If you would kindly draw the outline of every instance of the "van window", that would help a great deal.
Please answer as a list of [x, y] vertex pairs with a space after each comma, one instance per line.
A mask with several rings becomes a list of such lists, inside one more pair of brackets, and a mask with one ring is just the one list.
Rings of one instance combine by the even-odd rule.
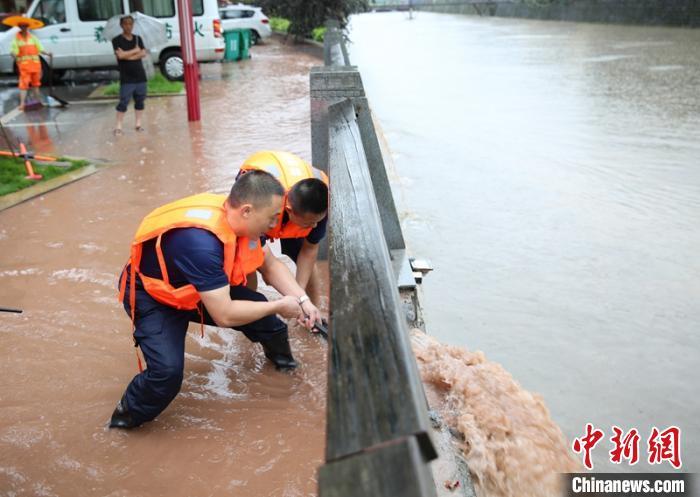
[[116, 15], [120, 15], [124, 14], [123, 5], [121, 0], [78, 0], [78, 9], [80, 21], [104, 21]]
[[130, 12], [138, 11], [142, 13], [156, 18], [173, 17], [175, 16], [174, 0], [129, 0]]
[[220, 12], [222, 19], [230, 19], [249, 18], [254, 16], [255, 11], [251, 10], [231, 9], [222, 9]]
[[194, 16], [200, 16], [204, 14], [204, 11], [203, 0], [192, 0], [192, 12]]
[[42, 21], [46, 25], [66, 23], [65, 4], [64, 0], [41, 0], [35, 9], [32, 17]]

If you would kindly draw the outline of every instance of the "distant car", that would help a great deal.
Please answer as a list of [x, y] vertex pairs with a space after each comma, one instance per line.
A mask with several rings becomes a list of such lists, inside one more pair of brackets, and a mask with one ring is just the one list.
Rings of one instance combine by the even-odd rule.
[[272, 33], [268, 17], [264, 15], [261, 8], [240, 3], [235, 5], [227, 5], [220, 8], [219, 12], [221, 19], [222, 28], [224, 31], [232, 29], [251, 29], [251, 44], [256, 44], [262, 39], [269, 37]]

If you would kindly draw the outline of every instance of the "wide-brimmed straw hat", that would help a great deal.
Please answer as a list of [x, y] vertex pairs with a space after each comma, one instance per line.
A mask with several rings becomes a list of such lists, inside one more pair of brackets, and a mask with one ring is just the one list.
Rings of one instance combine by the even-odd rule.
[[11, 16], [6, 18], [1, 22], [4, 24], [13, 27], [18, 27], [23, 24], [27, 25], [31, 29], [36, 29], [40, 28], [44, 26], [43, 22], [37, 19], [20, 16]]

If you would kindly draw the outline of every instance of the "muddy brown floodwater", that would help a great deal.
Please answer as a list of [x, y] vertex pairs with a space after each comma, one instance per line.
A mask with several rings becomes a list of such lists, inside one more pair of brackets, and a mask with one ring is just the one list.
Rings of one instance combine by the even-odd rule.
[[148, 99], [145, 117], [146, 133], [137, 134], [130, 128], [116, 140], [111, 134], [114, 118], [113, 104], [76, 104], [64, 111], [47, 110], [16, 118], [9, 128], [19, 136], [27, 135], [22, 123], [34, 119], [41, 139], [32, 144], [37, 151], [105, 159], [114, 164], [90, 177], [0, 213], [0, 306], [24, 308], [23, 315], [0, 313], [0, 414], [0, 496], [36, 496], [304, 496], [316, 494], [316, 469], [324, 458], [326, 342], [297, 328], [290, 329], [292, 347], [302, 366], [292, 374], [279, 373], [266, 361], [260, 348], [236, 332], [208, 327], [203, 340], [194, 326], [188, 338], [184, 384], [180, 394], [157, 420], [131, 432], [106, 429], [106, 423], [125, 386], [137, 370], [128, 319], [116, 298], [116, 278], [128, 254], [128, 245], [141, 218], [152, 209], [172, 199], [204, 191], [227, 192], [240, 162], [254, 151], [271, 148], [292, 151], [310, 160], [308, 72], [319, 59], [272, 42], [254, 48], [252, 60], [234, 64], [203, 65], [201, 124], [187, 124], [184, 97]]

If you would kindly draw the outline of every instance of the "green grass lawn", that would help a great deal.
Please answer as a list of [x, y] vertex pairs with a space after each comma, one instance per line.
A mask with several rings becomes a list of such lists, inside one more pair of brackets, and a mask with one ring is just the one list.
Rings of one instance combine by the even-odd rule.
[[[279, 33], [286, 34], [288, 31], [291, 21], [285, 18], [277, 17], [271, 17], [270, 20], [270, 25], [272, 30]], [[323, 43], [326, 30], [326, 27], [318, 27], [313, 29], [310, 36], [312, 40]]]
[[[179, 93], [184, 89], [184, 84], [179, 81], [168, 81], [162, 74], [158, 73], [147, 83], [147, 89], [149, 94], [175, 93]], [[106, 86], [103, 93], [106, 96], [115, 96], [119, 95], [120, 86], [119, 82], [113, 82]]]
[[291, 22], [287, 19], [279, 17], [270, 17], [270, 23], [271, 29], [276, 32], [287, 33], [290, 23]]
[[0, 156], [0, 196], [8, 194], [25, 188], [34, 184], [43, 182], [47, 180], [78, 169], [87, 166], [90, 162], [83, 160], [73, 160], [60, 157], [59, 161], [72, 163], [70, 167], [62, 167], [41, 165], [37, 165], [32, 161], [34, 172], [43, 176], [41, 180], [34, 180], [24, 179], [27, 174], [23, 160], [10, 157], [4, 157]]

